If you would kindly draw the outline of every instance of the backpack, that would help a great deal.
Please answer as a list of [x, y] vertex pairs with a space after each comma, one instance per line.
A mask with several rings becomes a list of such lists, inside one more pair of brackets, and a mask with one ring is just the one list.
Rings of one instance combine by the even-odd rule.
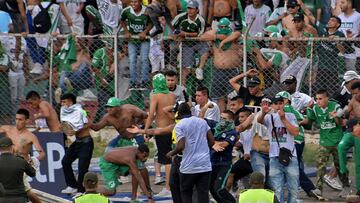
[[48, 11], [50, 7], [53, 3], [51, 3], [45, 8], [42, 7], [41, 2], [38, 6], [40, 7], [41, 11], [34, 17], [33, 22], [35, 32], [40, 33], [47, 33], [50, 29], [52, 24], [51, 23], [51, 19], [49, 14]]

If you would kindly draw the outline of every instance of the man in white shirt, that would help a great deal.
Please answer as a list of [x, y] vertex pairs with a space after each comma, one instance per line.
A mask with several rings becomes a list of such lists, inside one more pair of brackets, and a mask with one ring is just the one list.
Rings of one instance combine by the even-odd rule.
[[[298, 162], [296, 158], [296, 152], [294, 140], [294, 136], [300, 135], [297, 121], [295, 115], [291, 113], [284, 113], [284, 101], [282, 97], [277, 96], [273, 98], [271, 108], [263, 102], [261, 115], [257, 119], [259, 123], [263, 123], [268, 129], [268, 134], [271, 135], [269, 155], [270, 159], [270, 169], [269, 174], [271, 187], [275, 190], [275, 194], [280, 200], [280, 202], [284, 202], [283, 198], [284, 196], [283, 192], [284, 192], [283, 188], [286, 184], [288, 187], [288, 191], [287, 202], [296, 202], [297, 200], [299, 181], [299, 177]], [[280, 151], [286, 151], [291, 154], [287, 165], [283, 163], [280, 155]], [[272, 108], [273, 112], [270, 112]]]
[[259, 32], [263, 33], [263, 29], [271, 14], [272, 13], [270, 7], [267, 6], [262, 3], [262, 0], [253, 0], [253, 4], [250, 5], [245, 8], [245, 19], [247, 26], [250, 26], [251, 22], [254, 20], [250, 29], [249, 34], [252, 37]]
[[290, 75], [286, 77], [287, 78], [283, 81], [284, 87], [285, 85], [285, 90], [291, 94], [291, 106], [293, 106], [297, 111], [301, 112], [305, 110], [306, 110], [307, 107], [311, 107], [314, 103], [314, 101], [311, 97], [306, 94], [296, 91], [297, 84], [297, 80], [295, 76], [291, 75]]
[[209, 100], [209, 90], [205, 87], [198, 87], [196, 91], [195, 98], [197, 105], [195, 106], [194, 115], [198, 117], [217, 122], [219, 122], [220, 118], [220, 110], [217, 104], [216, 103]]
[[[360, 13], [354, 10], [352, 2], [354, 1], [350, 0], [341, 0], [340, 5], [342, 13], [338, 16], [341, 20], [342, 22], [341, 26], [339, 30], [343, 32], [347, 38], [353, 38], [358, 37], [360, 29]], [[344, 53], [345, 59], [346, 70], [356, 70], [356, 58], [360, 56], [360, 48], [359, 50], [355, 49], [355, 52], [351, 53], [347, 53], [345, 55]]]

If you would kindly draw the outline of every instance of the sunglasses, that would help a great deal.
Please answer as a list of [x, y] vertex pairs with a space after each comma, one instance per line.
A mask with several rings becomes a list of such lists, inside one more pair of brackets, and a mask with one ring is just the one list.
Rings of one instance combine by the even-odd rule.
[[293, 9], [297, 6], [287, 6], [287, 8], [292, 9]]

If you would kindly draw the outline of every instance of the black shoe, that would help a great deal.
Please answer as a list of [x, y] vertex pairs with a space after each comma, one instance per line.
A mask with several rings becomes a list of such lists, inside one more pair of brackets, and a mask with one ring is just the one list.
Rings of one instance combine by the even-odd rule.
[[150, 33], [150, 37], [154, 37], [159, 34], [163, 32], [163, 29], [161, 28], [156, 28], [156, 30], [154, 32]]

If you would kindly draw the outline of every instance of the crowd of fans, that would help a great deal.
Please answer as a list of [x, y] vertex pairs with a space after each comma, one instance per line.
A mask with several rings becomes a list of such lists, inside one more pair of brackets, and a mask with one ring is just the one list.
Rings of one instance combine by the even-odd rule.
[[[311, 197], [322, 199], [323, 181], [341, 191], [340, 196], [345, 197], [349, 192], [349, 183], [343, 158], [344, 149], [338, 146], [343, 134], [341, 127], [346, 127], [341, 119], [349, 119], [343, 112], [353, 113], [350, 117], [358, 118], [356, 107], [358, 103], [356, 95], [358, 90], [360, 49], [356, 40], [360, 32], [360, 2], [352, 0], [230, 0], [155, 0], [151, 1], [131, 0], [63, 1], [49, 2], [2, 0], [0, 4], [0, 33], [21, 33], [21, 36], [1, 35], [0, 60], [0, 82], [8, 85], [1, 85], [0, 114], [6, 116], [5, 122], [13, 123], [18, 108], [25, 99], [40, 113], [34, 115], [37, 127], [52, 129], [63, 100], [73, 100], [71, 106], [77, 103], [73, 97], [65, 94], [70, 92], [86, 100], [94, 97], [97, 101], [96, 114], [91, 120], [101, 123], [88, 127], [96, 131], [107, 125], [113, 125], [120, 134], [127, 129], [114, 124], [110, 108], [120, 111], [124, 103], [133, 104], [149, 112], [148, 120], [144, 126], [146, 135], [154, 119], [157, 128], [171, 127], [166, 140], [158, 141], [159, 163], [166, 166], [166, 185], [159, 196], [172, 195], [174, 199], [180, 195], [186, 202], [192, 198], [192, 188], [196, 185], [200, 199], [205, 200], [209, 190], [219, 203], [223, 198], [233, 203], [234, 199], [227, 191], [236, 187], [237, 180], [254, 170], [262, 173], [266, 178], [265, 186], [273, 190], [280, 202], [284, 201], [282, 188], [287, 184], [289, 193], [288, 202], [296, 202], [299, 185]], [[304, 145], [303, 126], [308, 125], [315, 121], [320, 129], [320, 151], [318, 157], [318, 170], [316, 184], [311, 183], [304, 172], [301, 156]], [[183, 191], [174, 191], [169, 178], [171, 158], [185, 149], [183, 158], [190, 164], [186, 167], [178, 163], [180, 178], [187, 181]], [[169, 123], [160, 121], [165, 118], [159, 109], [174, 105], [178, 102], [187, 102], [188, 106], [183, 106], [178, 110], [180, 123], [174, 127], [175, 117]], [[77, 183], [72, 176], [67, 177], [68, 187], [64, 192], [85, 191], [81, 184], [86, 171], [83, 167]], [[230, 153], [235, 145], [243, 146], [245, 152], [239, 163], [232, 168]], [[56, 107], [45, 115], [40, 104], [42, 95], [54, 97], [53, 104], [45, 104]], [[31, 90], [24, 99], [25, 89], [38, 89], [48, 79], [53, 89], [40, 94]], [[334, 171], [329, 175], [325, 174], [325, 167], [330, 153], [334, 159]], [[306, 38], [323, 37], [329, 38], [319, 41], [292, 41], [288, 38]], [[215, 179], [224, 177], [230, 169], [231, 174], [226, 188]], [[171, 129], [176, 131], [177, 147], [171, 151]], [[201, 148], [187, 148], [189, 140], [194, 140]], [[123, 35], [115, 48], [112, 35]], [[67, 161], [64, 165], [64, 173], [73, 173]], [[112, 100], [116, 90], [122, 101], [118, 103]], [[209, 157], [212, 161], [201, 159], [199, 163], [189, 153], [203, 158]], [[239, 73], [246, 59], [248, 71]], [[213, 183], [208, 190], [203, 190], [207, 180]], [[283, 154], [294, 159], [278, 161]], [[81, 138], [92, 140], [87, 130]], [[60, 131], [61, 127], [58, 120], [54, 132]], [[242, 35], [247, 35], [251, 40], [242, 41]], [[201, 179], [201, 184], [197, 185], [193, 177]], [[315, 101], [300, 90], [315, 96]], [[215, 141], [210, 139], [209, 130], [213, 132]], [[207, 139], [195, 139], [206, 133]], [[111, 161], [103, 157], [104, 166]], [[342, 105], [329, 100], [330, 96]], [[241, 143], [236, 143], [239, 132]], [[55, 40], [49, 44], [51, 34]], [[86, 39], [80, 35], [93, 35]], [[37, 33], [48, 35], [28, 36]], [[355, 39], [341, 41], [337, 38]], [[60, 33], [67, 37], [55, 37]], [[242, 81], [247, 78], [246, 86]], [[266, 39], [253, 37], [271, 37]], [[198, 38], [193, 41], [186, 38]], [[153, 199], [150, 191], [149, 200]], [[349, 104], [352, 93], [354, 97]], [[169, 92], [177, 97], [169, 96]], [[206, 143], [211, 147], [210, 152]], [[258, 114], [251, 114], [260, 110]]]

